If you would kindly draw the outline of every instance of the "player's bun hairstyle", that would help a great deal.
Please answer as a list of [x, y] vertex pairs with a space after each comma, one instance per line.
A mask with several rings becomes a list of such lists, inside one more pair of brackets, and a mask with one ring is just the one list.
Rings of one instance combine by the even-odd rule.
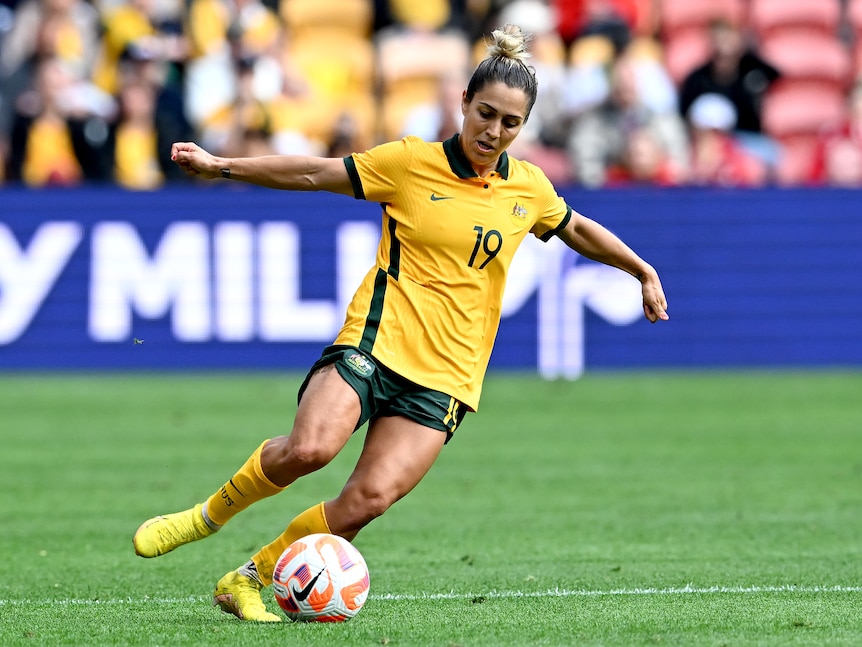
[[488, 43], [486, 57], [476, 68], [468, 84], [466, 92], [466, 101], [471, 102], [476, 93], [490, 83], [503, 82], [509, 87], [523, 90], [528, 98], [527, 115], [528, 118], [537, 97], [537, 83], [535, 69], [525, 62], [530, 56], [527, 46], [530, 40], [529, 36], [523, 33], [518, 25], [506, 24], [500, 29], [494, 30]]

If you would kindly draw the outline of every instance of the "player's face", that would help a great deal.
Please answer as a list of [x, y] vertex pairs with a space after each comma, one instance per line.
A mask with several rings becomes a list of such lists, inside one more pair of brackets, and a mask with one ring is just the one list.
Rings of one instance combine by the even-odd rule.
[[528, 96], [522, 89], [510, 87], [502, 82], [496, 82], [487, 85], [475, 94], [469, 103], [466, 98], [466, 91], [462, 99], [462, 113], [464, 117], [460, 142], [465, 155], [479, 176], [483, 177], [496, 168], [500, 156], [509, 146], [521, 130], [526, 120], [528, 107]]

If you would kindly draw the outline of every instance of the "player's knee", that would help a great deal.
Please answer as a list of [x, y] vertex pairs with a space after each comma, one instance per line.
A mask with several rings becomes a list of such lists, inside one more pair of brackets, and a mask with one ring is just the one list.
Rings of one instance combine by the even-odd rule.
[[361, 528], [382, 515], [390, 508], [397, 498], [385, 490], [377, 487], [358, 487], [348, 494], [349, 500], [349, 508], [351, 512], [351, 525], [356, 528]]
[[269, 463], [274, 467], [274, 471], [292, 474], [296, 477], [316, 471], [329, 463], [338, 451], [315, 439], [301, 439], [294, 437], [286, 437], [277, 447], [273, 447], [269, 457]]
[[381, 493], [375, 493], [366, 497], [363, 501], [362, 508], [364, 512], [362, 517], [367, 524], [374, 519], [383, 515], [391, 506], [394, 502], [393, 498], [385, 496]]
[[318, 470], [328, 464], [334, 456], [335, 452], [323, 444], [311, 442], [305, 442], [303, 443], [298, 443], [287, 456], [287, 460], [293, 469], [301, 472], [308, 473]]

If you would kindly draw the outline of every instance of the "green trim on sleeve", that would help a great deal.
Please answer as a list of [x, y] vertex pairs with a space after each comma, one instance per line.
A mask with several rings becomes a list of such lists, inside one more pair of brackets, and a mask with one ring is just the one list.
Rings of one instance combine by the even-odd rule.
[[557, 227], [545, 233], [541, 238], [542, 242], [547, 242], [552, 237], [557, 234], [563, 229], [564, 229], [571, 219], [573, 211], [571, 207], [567, 203], [567, 211], [565, 216]]
[[355, 161], [351, 155], [343, 158], [344, 163], [350, 179], [355, 199], [365, 200], [365, 196], [360, 177], [356, 165]]

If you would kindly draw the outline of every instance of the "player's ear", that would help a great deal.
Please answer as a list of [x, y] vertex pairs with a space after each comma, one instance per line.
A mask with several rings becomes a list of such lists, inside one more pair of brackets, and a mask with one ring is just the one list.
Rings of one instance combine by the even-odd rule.
[[466, 116], [469, 104], [467, 97], [467, 93], [465, 89], [462, 93], [461, 110], [463, 116]]

